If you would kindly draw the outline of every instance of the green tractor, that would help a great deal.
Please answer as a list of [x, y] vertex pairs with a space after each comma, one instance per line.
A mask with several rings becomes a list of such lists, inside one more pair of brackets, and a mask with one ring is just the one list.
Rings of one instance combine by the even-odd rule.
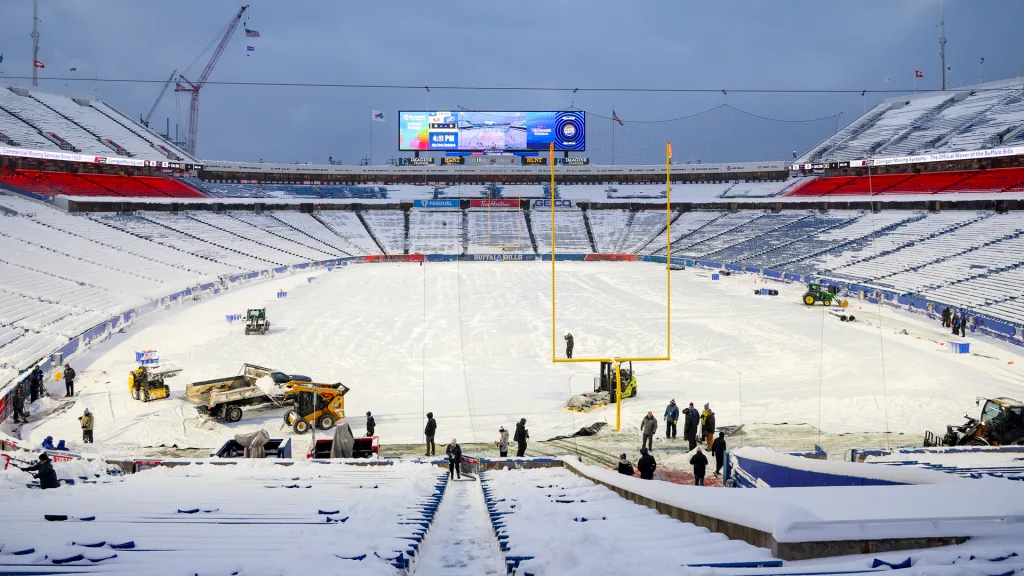
[[834, 285], [829, 286], [824, 291], [821, 284], [817, 282], [809, 282], [807, 285], [807, 290], [803, 297], [804, 304], [811, 306], [820, 301], [826, 307], [835, 304], [845, 309], [848, 305], [848, 301], [839, 299], [837, 295], [839, 287]]
[[270, 329], [270, 322], [267, 320], [265, 307], [260, 309], [250, 309], [247, 311], [245, 333], [246, 335], [257, 334], [263, 335], [268, 333]]

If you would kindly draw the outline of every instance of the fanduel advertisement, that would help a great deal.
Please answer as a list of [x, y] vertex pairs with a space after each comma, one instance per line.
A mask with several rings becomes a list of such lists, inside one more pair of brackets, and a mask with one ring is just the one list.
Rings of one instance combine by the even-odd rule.
[[545, 151], [553, 142], [556, 151], [585, 151], [585, 114], [580, 112], [536, 111], [507, 112], [497, 111], [402, 111], [398, 113], [399, 123], [399, 150], [404, 151]]

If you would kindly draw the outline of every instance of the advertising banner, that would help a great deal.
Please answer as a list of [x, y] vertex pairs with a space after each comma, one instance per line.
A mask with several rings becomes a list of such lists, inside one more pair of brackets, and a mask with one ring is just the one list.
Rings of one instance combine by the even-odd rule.
[[414, 200], [414, 208], [431, 209], [459, 209], [460, 205], [460, 201], [457, 199], [428, 199], [424, 200]]
[[536, 210], [541, 209], [550, 210], [553, 202], [555, 210], [562, 209], [573, 209], [574, 205], [572, 200], [564, 199], [557, 199], [553, 201], [549, 199], [537, 199], [532, 201], [532, 208]]
[[470, 208], [493, 208], [516, 209], [520, 207], [520, 201], [517, 199], [472, 199], [470, 202]]

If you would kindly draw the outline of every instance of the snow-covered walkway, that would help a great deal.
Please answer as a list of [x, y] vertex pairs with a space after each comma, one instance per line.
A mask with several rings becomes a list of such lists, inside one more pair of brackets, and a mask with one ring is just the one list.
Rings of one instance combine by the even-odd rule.
[[479, 576], [504, 574], [505, 569], [498, 545], [488, 520], [488, 514], [479, 481], [467, 480], [464, 475], [463, 480], [450, 480], [447, 489], [438, 511], [432, 528], [424, 540], [421, 557], [416, 565], [415, 574], [430, 575], [468, 575]]

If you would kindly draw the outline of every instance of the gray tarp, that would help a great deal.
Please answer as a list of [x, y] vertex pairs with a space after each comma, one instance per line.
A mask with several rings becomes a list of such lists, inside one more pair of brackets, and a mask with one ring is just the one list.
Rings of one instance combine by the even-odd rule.
[[264, 447], [270, 438], [268, 433], [261, 429], [253, 433], [235, 435], [235, 441], [244, 447], [244, 458], [265, 458], [265, 452]]
[[330, 458], [351, 458], [353, 455], [354, 441], [354, 436], [348, 423], [341, 423], [336, 428], [332, 444]]

